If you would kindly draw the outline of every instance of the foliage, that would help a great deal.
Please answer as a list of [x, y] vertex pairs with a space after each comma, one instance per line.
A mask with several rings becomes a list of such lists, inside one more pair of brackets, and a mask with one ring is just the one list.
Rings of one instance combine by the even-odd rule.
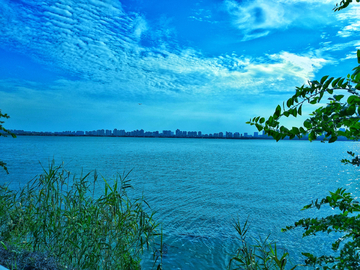
[[[229, 262], [229, 269], [236, 269], [255, 270], [259, 269], [264, 270], [274, 270], [276, 269], [281, 270], [285, 269], [287, 263], [287, 259], [289, 255], [286, 251], [282, 250], [280, 253], [275, 242], [269, 241], [269, 235], [265, 240], [252, 238], [250, 241], [247, 239], [248, 225], [248, 221], [247, 219], [243, 226], [241, 225], [240, 221], [235, 222], [234, 226], [239, 236], [240, 246], [237, 251], [236, 255], [232, 256]], [[298, 266], [293, 266], [291, 270], [295, 269]], [[256, 244], [251, 244], [252, 240]]]
[[[5, 136], [10, 135], [14, 138], [16, 138], [16, 135], [12, 133], [8, 130], [3, 127], [3, 123], [5, 122], [0, 120], [0, 137], [2, 136], [7, 137]], [[4, 162], [0, 160], [0, 167], [1, 167], [7, 172], [5, 173], [9, 173], [5, 163]], [[0, 119], [3, 118], [7, 118], [5, 119], [11, 118], [6, 114], [2, 114], [0, 109]]]
[[327, 205], [333, 209], [339, 209], [340, 213], [322, 218], [305, 218], [295, 222], [295, 226], [287, 226], [283, 231], [291, 230], [297, 227], [302, 227], [305, 231], [302, 236], [315, 235], [320, 232], [331, 234], [332, 232], [341, 233], [341, 236], [332, 245], [332, 250], [337, 251], [340, 247], [340, 252], [339, 256], [324, 255], [317, 257], [309, 253], [301, 253], [308, 258], [305, 261], [307, 265], [315, 266], [318, 265], [323, 267], [315, 269], [360, 269], [360, 207], [359, 202], [355, 201], [351, 194], [346, 192], [345, 189], [339, 188], [334, 192], [330, 192], [330, 195], [320, 200], [313, 201], [311, 204], [304, 206], [303, 210], [314, 208], [320, 209], [323, 205]]
[[95, 200], [94, 195], [98, 180], [95, 173], [93, 182], [89, 182], [89, 173], [78, 178], [74, 177], [60, 166], [51, 165], [48, 170], [44, 170], [43, 174], [32, 180], [24, 187], [17, 191], [13, 191], [4, 185], [0, 186], [0, 242], [18, 249], [33, 252], [46, 252], [51, 256], [57, 258], [62, 265], [77, 269], [140, 269], [141, 254], [145, 249], [153, 246], [154, 239], [160, 235], [157, 228], [158, 224], [154, 219], [154, 212], [145, 211], [146, 202], [142, 199], [133, 200], [128, 196], [127, 191], [131, 186], [127, 176], [118, 176], [111, 184], [103, 178], [103, 194]]
[[[359, 139], [360, 129], [360, 95], [358, 91], [360, 88], [360, 66], [353, 68], [354, 71], [352, 75], [348, 75], [346, 80], [340, 77], [335, 79], [334, 77], [325, 76], [319, 81], [309, 81], [307, 86], [296, 87], [296, 93], [290, 98], [282, 106], [278, 105], [275, 110], [274, 114], [267, 119], [259, 116], [252, 119], [247, 123], [251, 125], [255, 125], [259, 131], [264, 130], [266, 134], [271, 136], [278, 141], [288, 136], [291, 139], [298, 137], [300, 138], [307, 135], [310, 141], [315, 140], [318, 136], [325, 135], [325, 140], [329, 140], [329, 143], [335, 142], [339, 136], [343, 136], [349, 139]], [[302, 107], [304, 103], [316, 104], [320, 103], [325, 93], [330, 94], [329, 101], [325, 106], [321, 106], [314, 111], [309, 118], [304, 121], [303, 126], [288, 128], [280, 124], [280, 118], [284, 116], [287, 117], [291, 116], [296, 117], [302, 114]], [[350, 94], [345, 102], [344, 100], [345, 94], [334, 94], [335, 89]], [[360, 65], [360, 50], [357, 51], [358, 61]], [[338, 130], [345, 127], [346, 131]]]
[[[293, 138], [307, 136], [310, 141], [315, 140], [319, 135], [324, 135], [324, 141], [335, 142], [341, 136], [357, 141], [360, 137], [360, 65], [353, 69], [352, 74], [348, 74], [346, 78], [342, 77], [337, 78], [325, 76], [319, 80], [309, 81], [307, 86], [297, 87], [294, 95], [281, 105], [277, 106], [273, 115], [267, 119], [259, 116], [252, 119], [246, 123], [256, 126], [259, 131], [264, 130], [266, 134], [271, 136], [278, 141], [286, 137]], [[325, 198], [316, 201], [304, 207], [303, 210], [315, 207], [319, 209], [325, 205], [340, 210], [340, 213], [322, 218], [307, 218], [297, 221], [294, 226], [288, 226], [283, 231], [290, 230], [299, 227], [304, 229], [303, 237], [320, 233], [340, 233], [341, 235], [332, 245], [332, 249], [339, 252], [338, 256], [324, 255], [318, 257], [308, 253], [302, 253], [306, 258], [306, 265], [312, 266], [317, 269], [360, 269], [360, 207], [358, 203], [345, 189], [340, 188]], [[297, 116], [302, 114], [302, 106], [307, 103], [318, 106], [325, 94], [330, 96], [325, 106], [320, 106], [303, 122], [303, 126], [288, 128], [280, 124], [281, 117]], [[353, 160], [343, 159], [343, 163], [359, 166], [360, 162], [359, 157], [352, 152], [348, 152]], [[335, 6], [334, 11], [339, 11], [349, 6], [352, 0], [344, 0]], [[357, 53], [358, 64], [360, 64], [360, 49]]]

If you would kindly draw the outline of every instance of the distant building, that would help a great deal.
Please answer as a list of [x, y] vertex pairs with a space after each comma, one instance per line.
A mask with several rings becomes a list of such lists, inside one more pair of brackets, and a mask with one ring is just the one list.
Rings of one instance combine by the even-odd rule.
[[234, 134], [234, 138], [239, 138], [240, 136], [239, 132], [235, 132]]
[[195, 131], [189, 131], [188, 133], [188, 137], [197, 137], [197, 132]]
[[223, 132], [219, 132], [219, 137], [222, 138], [224, 137]]
[[171, 130], [163, 130], [163, 134], [162, 132], [163, 136], [170, 137], [171, 135]]
[[254, 132], [254, 137], [258, 137], [258, 132]]

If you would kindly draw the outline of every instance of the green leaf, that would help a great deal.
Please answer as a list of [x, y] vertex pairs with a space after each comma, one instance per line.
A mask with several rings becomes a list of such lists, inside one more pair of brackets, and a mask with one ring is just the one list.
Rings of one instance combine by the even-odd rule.
[[322, 77], [320, 83], [321, 84], [323, 84], [329, 76], [327, 74], [326, 76]]
[[[353, 79], [355, 81], [353, 82], [359, 83], [360, 79], [360, 73], [359, 73], [355, 75]], [[353, 73], [352, 77], [354, 75]], [[360, 72], [360, 67], [359, 70]]]
[[297, 110], [298, 109], [294, 108], [293, 109], [292, 108], [290, 112], [295, 118], [297, 115]]
[[291, 132], [295, 135], [301, 134], [300, 133], [299, 128], [295, 127], [292, 127], [292, 128]]
[[304, 124], [304, 127], [308, 129], [311, 129], [312, 127], [311, 121], [307, 119], [308, 120], [305, 120], [303, 124]]
[[298, 109], [298, 114], [301, 115], [302, 115], [302, 105], [300, 105]]
[[[340, 77], [336, 79], [332, 82], [331, 86], [332, 84], [332, 87], [335, 87], [340, 79], [342, 78]], [[332, 94], [331, 92], [330, 94]]]
[[279, 104], [276, 108], [274, 115], [274, 118], [277, 118], [275, 119], [279, 118], [279, 117], [281, 113], [281, 107]]
[[288, 108], [290, 108], [293, 104], [293, 99], [291, 98], [287, 100], [287, 104], [286, 102]]
[[258, 130], [258, 131], [262, 131], [263, 130], [263, 126], [259, 124], [256, 123], [255, 125]]
[[265, 122], [265, 118], [263, 116], [261, 119], [260, 117], [260, 122], [261, 124]]
[[360, 50], [357, 50], [357, 59], [359, 65], [360, 63]]
[[330, 137], [329, 143], [332, 143], [336, 141], [337, 140], [337, 136], [331, 136], [331, 139]]
[[355, 105], [351, 105], [346, 111], [347, 114], [349, 115], [353, 115], [355, 112], [356, 106]]
[[353, 104], [354, 99], [355, 101], [356, 96], [352, 95], [348, 97], [347, 102], [347, 103], [351, 105], [352, 104]]
[[326, 89], [327, 89], [331, 82], [333, 81], [334, 77], [332, 77], [326, 81], [323, 86], [324, 91]]
[[338, 101], [339, 101], [345, 96], [343, 95], [334, 95], [334, 98]]
[[340, 80], [337, 84], [338, 88], [339, 87], [344, 83], [342, 82], [346, 79], [344, 78], [340, 79]]
[[315, 131], [313, 131], [315, 130], [311, 131], [309, 135], [309, 139], [310, 141], [315, 140], [317, 136], [316, 135]]

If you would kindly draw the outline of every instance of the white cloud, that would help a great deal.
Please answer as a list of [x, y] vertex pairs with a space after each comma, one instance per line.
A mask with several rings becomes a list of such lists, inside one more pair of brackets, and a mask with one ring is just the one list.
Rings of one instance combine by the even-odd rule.
[[349, 37], [353, 35], [359, 36], [360, 24], [360, 4], [356, 3], [357, 4], [353, 3], [350, 7], [337, 13], [337, 19], [341, 22], [347, 25], [343, 26], [342, 30], [338, 31], [337, 35], [341, 37]]
[[242, 40], [244, 41], [258, 38], [267, 35], [277, 29], [285, 29], [294, 25], [305, 27], [312, 27], [320, 22], [325, 22], [329, 23], [330, 19], [324, 14], [318, 11], [319, 5], [331, 3], [334, 1], [306, 1], [282, 0], [278, 1], [272, 0], [266, 1], [256, 0], [239, 2], [235, 0], [225, 0], [223, 6], [225, 10], [229, 13], [232, 19], [232, 23], [236, 28], [240, 30], [243, 36]]
[[[92, 0], [91, 4], [84, 0], [75, 2], [69, 0], [60, 4], [39, 6], [37, 2], [28, 1], [32, 6], [28, 8], [9, 2], [5, 5], [7, 17], [0, 18], [0, 42], [5, 46], [16, 46], [16, 49], [26, 54], [31, 54], [38, 61], [52, 68], [56, 68], [71, 73], [81, 79], [77, 82], [65, 81], [56, 82], [58, 89], [75, 89], [80, 93], [92, 95], [101, 93], [118, 97], [132, 93], [136, 94], [163, 93], [172, 96], [180, 93], [195, 94], [193, 93], [210, 94], [231, 91], [241, 94], [260, 93], [268, 90], [277, 91], [287, 91], [295, 85], [304, 83], [328, 61], [320, 57], [308, 55], [296, 55], [285, 51], [262, 58], [251, 58], [246, 56], [228, 55], [217, 57], [207, 57], [191, 48], [174, 48], [164, 40], [161, 46], [144, 48], [141, 44], [142, 36], [148, 32], [149, 26], [146, 18], [139, 14], [127, 14], [120, 5], [113, 6], [111, 1]], [[267, 28], [280, 27], [291, 22], [284, 17], [285, 11], [278, 6], [272, 7], [264, 2], [260, 6], [267, 17], [255, 27]], [[234, 14], [239, 11], [235, 2], [228, 0], [228, 5], [233, 5]], [[238, 23], [247, 21], [252, 22], [252, 17], [246, 17], [246, 21], [239, 18]], [[253, 37], [262, 33], [247, 33]], [[11, 20], [11, 24], [7, 24], [5, 20]]]

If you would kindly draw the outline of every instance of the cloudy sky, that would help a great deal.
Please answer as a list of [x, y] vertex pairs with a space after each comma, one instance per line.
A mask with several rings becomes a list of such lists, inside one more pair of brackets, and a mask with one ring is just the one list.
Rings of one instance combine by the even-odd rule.
[[340, 12], [332, 12], [336, 0], [118, 0], [0, 0], [0, 109], [11, 116], [4, 126], [11, 129], [47, 131], [109, 129], [142, 129], [149, 131], [169, 129], [194, 130], [209, 133], [224, 131], [254, 132], [253, 128], [244, 123], [251, 117], [271, 114], [277, 105], [294, 93], [295, 87], [325, 75], [346, 76], [356, 64], [356, 49], [360, 47], [360, 4], [355, 4]]

